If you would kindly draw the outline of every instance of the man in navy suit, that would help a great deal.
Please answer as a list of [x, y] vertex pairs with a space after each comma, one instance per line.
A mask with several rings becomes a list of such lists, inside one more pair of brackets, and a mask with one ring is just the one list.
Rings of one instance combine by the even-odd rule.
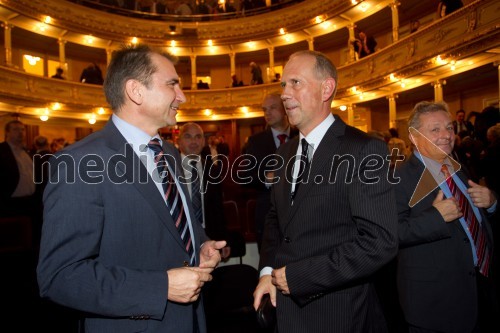
[[[454, 127], [446, 104], [442, 102], [419, 102], [414, 108], [409, 118], [410, 139], [416, 148], [409, 159], [396, 170], [400, 181], [396, 186], [396, 193], [399, 222], [399, 245], [397, 281], [400, 303], [411, 333], [430, 332], [498, 332], [499, 328], [496, 322], [499, 312], [492, 280], [491, 268], [493, 261], [493, 241], [488, 217], [498, 208], [495, 195], [487, 188], [471, 181], [463, 167], [450, 157], [455, 141]], [[479, 222], [474, 229], [470, 224], [472, 217]], [[475, 237], [483, 234], [482, 242], [477, 243]]]
[[274, 168], [271, 166], [267, 166], [266, 163], [276, 153], [276, 149], [283, 143], [288, 141], [297, 134], [297, 130], [290, 127], [281, 98], [280, 94], [273, 93], [266, 96], [263, 101], [262, 106], [267, 127], [264, 131], [258, 133], [251, 136], [248, 141], [246, 152], [254, 161], [253, 167], [247, 171], [252, 180], [248, 185], [256, 190], [255, 225], [257, 245], [260, 251], [265, 219], [270, 206], [270, 184], [266, 180], [273, 177], [269, 172]]
[[[284, 165], [275, 174], [277, 181], [271, 189], [271, 207], [267, 216], [260, 258], [261, 277], [254, 293], [254, 308], [259, 306], [263, 295], [269, 293], [271, 301], [276, 308], [278, 332], [329, 332], [342, 333], [365, 332], [383, 332], [387, 329], [372, 281], [372, 275], [392, 259], [397, 254], [397, 218], [394, 194], [386, 176], [389, 164], [385, 159], [388, 153], [386, 144], [348, 125], [330, 112], [337, 85], [337, 71], [331, 61], [322, 53], [311, 51], [300, 51], [292, 55], [285, 66], [282, 77], [282, 98], [290, 124], [299, 128], [300, 135], [279, 148], [277, 154], [283, 157]], [[300, 171], [299, 164], [305, 164], [304, 171]], [[302, 173], [302, 181], [297, 180]]]
[[[107, 100], [113, 110], [113, 116], [103, 129], [61, 151], [51, 162], [51, 177], [44, 194], [44, 221], [37, 274], [41, 296], [58, 303], [82, 311], [82, 326], [85, 332], [206, 332], [203, 304], [198, 297], [204, 284], [211, 279], [211, 273], [220, 260], [219, 249], [225, 246], [225, 241], [215, 242], [208, 239], [201, 225], [196, 221], [187, 189], [181, 180], [182, 173], [179, 153], [173, 145], [163, 141], [163, 170], [160, 174], [155, 161], [155, 155], [160, 155], [158, 144], [158, 129], [168, 125], [175, 125], [178, 107], [185, 101], [171, 55], [157, 52], [146, 46], [137, 46], [115, 51], [108, 69], [104, 89]], [[176, 186], [175, 204], [168, 200], [172, 186]], [[186, 228], [178, 230], [179, 220]], [[161, 181], [170, 174], [168, 184]]]

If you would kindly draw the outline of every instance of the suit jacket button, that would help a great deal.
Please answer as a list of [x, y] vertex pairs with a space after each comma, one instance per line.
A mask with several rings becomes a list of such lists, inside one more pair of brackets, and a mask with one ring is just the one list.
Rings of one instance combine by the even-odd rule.
[[189, 267], [189, 262], [187, 261], [183, 261], [183, 266], [185, 267]]
[[291, 240], [287, 235], [284, 239], [285, 243], [290, 243], [291, 241]]

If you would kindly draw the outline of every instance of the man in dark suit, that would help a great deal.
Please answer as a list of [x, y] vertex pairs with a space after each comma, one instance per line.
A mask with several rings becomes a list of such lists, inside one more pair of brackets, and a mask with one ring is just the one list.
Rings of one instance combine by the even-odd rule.
[[[290, 123], [299, 129], [300, 135], [278, 149], [284, 166], [275, 173], [277, 181], [271, 188], [271, 206], [266, 222], [260, 260], [261, 277], [254, 293], [254, 308], [259, 306], [263, 295], [269, 293], [271, 301], [276, 307], [278, 332], [301, 332], [386, 332], [386, 327], [371, 276], [395, 256], [397, 251], [397, 218], [394, 194], [386, 176], [389, 164], [385, 159], [388, 153], [385, 142], [372, 138], [331, 115], [331, 105], [337, 86], [337, 69], [324, 54], [312, 51], [300, 51], [291, 56], [283, 71], [282, 82], [283, 91], [281, 95]], [[298, 169], [302, 163], [304, 170]]]
[[456, 118], [453, 122], [454, 133], [462, 138], [466, 136], [471, 136], [474, 130], [474, 128], [473, 124], [469, 121], [465, 119], [465, 112], [462, 108], [456, 112]]
[[44, 221], [38, 270], [38, 279], [41, 296], [63, 305], [82, 311], [82, 326], [85, 332], [206, 332], [203, 305], [199, 298], [202, 285], [211, 279], [211, 273], [220, 260], [219, 250], [226, 243], [208, 240], [202, 227], [196, 220], [187, 189], [181, 181], [182, 177], [180, 155], [175, 147], [159, 138], [158, 129], [168, 125], [175, 125], [178, 106], [185, 101], [171, 56], [142, 45], [128, 47], [115, 52], [108, 68], [104, 89], [107, 100], [113, 110], [113, 116], [103, 129], [68, 147], [51, 160], [51, 177], [44, 194]]
[[5, 126], [5, 141], [0, 144], [0, 216], [7, 217], [5, 216], [33, 215], [30, 211], [35, 204], [34, 200], [35, 184], [33, 181], [33, 167], [32, 160], [25, 148], [26, 142], [26, 137], [25, 126], [20, 120], [11, 120]]
[[266, 165], [266, 162], [271, 160], [276, 151], [279, 146], [298, 134], [297, 130], [290, 127], [281, 98], [280, 94], [273, 93], [266, 96], [262, 103], [262, 107], [267, 127], [264, 131], [260, 132], [249, 137], [245, 153], [249, 155], [253, 159], [252, 168], [246, 171], [251, 178], [251, 182], [247, 185], [256, 190], [255, 223], [256, 239], [259, 250], [260, 250], [265, 219], [270, 207], [270, 183], [266, 180], [273, 177], [271, 172], [273, 166]]
[[[203, 129], [197, 123], [187, 123], [180, 127], [178, 142], [177, 141], [181, 155], [183, 168], [187, 186], [191, 197], [196, 214], [208, 237], [217, 240], [227, 240], [228, 236], [227, 225], [223, 205], [223, 195], [221, 179], [221, 164], [213, 164], [211, 156], [208, 152], [203, 153], [205, 142]], [[230, 246], [225, 246], [220, 253], [223, 259], [228, 258], [230, 254]], [[199, 180], [193, 181], [193, 176]], [[193, 171], [193, 164], [196, 169]], [[193, 192], [194, 187], [198, 188]], [[198, 199], [193, 197], [198, 195]]]
[[491, 269], [493, 247], [488, 216], [495, 211], [497, 205], [495, 196], [490, 190], [471, 181], [459, 164], [450, 157], [455, 142], [452, 121], [447, 105], [442, 102], [420, 102], [415, 107], [409, 118], [410, 139], [416, 148], [408, 161], [401, 165], [396, 174], [401, 180], [396, 186], [396, 193], [399, 221], [398, 289], [400, 301], [410, 332], [498, 332], [499, 328], [492, 319], [498, 318], [498, 308], [491, 280]]

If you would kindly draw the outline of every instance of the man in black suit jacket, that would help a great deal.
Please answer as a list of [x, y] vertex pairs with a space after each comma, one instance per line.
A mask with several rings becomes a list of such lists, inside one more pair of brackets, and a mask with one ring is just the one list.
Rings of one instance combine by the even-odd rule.
[[[223, 205], [223, 194], [221, 178], [221, 164], [214, 164], [209, 153], [203, 153], [203, 149], [205, 145], [204, 133], [201, 127], [195, 123], [187, 123], [180, 127], [178, 142], [177, 141], [181, 155], [183, 168], [187, 186], [191, 197], [194, 203], [193, 196], [197, 194], [193, 192], [193, 182], [191, 181], [192, 169], [192, 163], [195, 161], [197, 176], [202, 181], [198, 190], [201, 205], [199, 208], [200, 212], [199, 216], [201, 220], [199, 223], [203, 226], [208, 237], [215, 240], [227, 240], [228, 236], [227, 225]], [[228, 258], [230, 254], [230, 244], [221, 250], [221, 255], [223, 259]]]
[[103, 129], [68, 147], [51, 160], [51, 180], [47, 185], [44, 195], [44, 220], [40, 253], [37, 272], [40, 294], [45, 298], [82, 312], [84, 332], [158, 332], [181, 333], [206, 332], [203, 304], [199, 300], [201, 289], [220, 260], [219, 250], [226, 245], [224, 241], [217, 242], [208, 239], [202, 227], [195, 219], [191, 200], [182, 181], [183, 176], [179, 151], [166, 141], [161, 145], [158, 129], [176, 124], [177, 109], [185, 100], [174, 65], [174, 57], [140, 44], [115, 51], [107, 71], [104, 89], [107, 100], [113, 110], [113, 116]]
[[5, 126], [5, 141], [0, 144], [0, 216], [10, 216], [29, 215], [32, 217], [34, 203], [35, 184], [33, 180], [33, 167], [31, 158], [25, 149], [26, 134], [24, 124], [18, 120], [11, 120]]
[[[488, 216], [495, 211], [497, 205], [495, 196], [489, 189], [472, 182], [460, 165], [450, 157], [455, 142], [452, 122], [446, 103], [420, 102], [415, 107], [409, 118], [410, 138], [417, 148], [406, 163], [401, 165], [396, 174], [401, 180], [396, 186], [396, 193], [399, 221], [399, 235], [400, 249], [398, 257], [398, 289], [400, 301], [410, 332], [498, 332], [499, 328], [492, 319], [498, 318], [498, 306], [492, 286], [490, 269], [493, 258], [479, 255], [474, 237], [469, 231], [467, 220], [472, 217], [471, 212], [480, 222], [480, 228], [485, 235], [486, 249], [479, 252], [493, 254], [493, 246]], [[465, 209], [453, 195], [450, 186], [465, 194], [470, 205]], [[451, 177], [446, 177], [446, 171], [441, 171], [445, 164]], [[453, 179], [456, 185], [447, 185]]]
[[282, 142], [286, 142], [298, 134], [297, 130], [290, 127], [285, 111], [281, 97], [277, 92], [266, 96], [263, 101], [262, 106], [267, 126], [267, 129], [250, 137], [247, 144], [245, 153], [249, 155], [254, 162], [252, 168], [246, 170], [248, 176], [251, 177], [251, 182], [247, 185], [253, 188], [257, 191], [255, 212], [255, 223], [256, 239], [259, 250], [260, 250], [265, 219], [270, 206], [270, 183], [266, 182], [267, 178], [272, 178], [272, 174], [269, 174], [273, 168], [272, 166], [267, 166], [265, 162], [275, 154]]
[[453, 122], [454, 133], [462, 138], [466, 136], [470, 136], [474, 133], [474, 128], [473, 124], [469, 121], [465, 119], [465, 112], [462, 108], [456, 112], [456, 118]]
[[[312, 51], [300, 51], [291, 56], [283, 71], [282, 81], [283, 91], [281, 95], [290, 123], [300, 130], [300, 140], [296, 137], [278, 149], [284, 166], [275, 173], [277, 182], [271, 188], [271, 206], [266, 222], [260, 260], [261, 277], [254, 293], [254, 308], [259, 307], [263, 295], [269, 293], [277, 315], [277, 328], [279, 332], [329, 332], [342, 333], [365, 332], [386, 332], [386, 326], [373, 284], [372, 275], [392, 259], [397, 253], [397, 219], [394, 193], [387, 179], [388, 163], [386, 159], [388, 152], [385, 142], [375, 139], [345, 123], [331, 114], [331, 105], [337, 86], [337, 70], [324, 54]], [[300, 174], [299, 167], [293, 168], [294, 163], [305, 164], [302, 181], [296, 181]], [[301, 161], [302, 144], [308, 150]]]

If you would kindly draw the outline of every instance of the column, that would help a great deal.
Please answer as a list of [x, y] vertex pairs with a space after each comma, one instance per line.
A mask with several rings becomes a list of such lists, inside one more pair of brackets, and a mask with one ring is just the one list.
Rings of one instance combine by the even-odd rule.
[[357, 60], [356, 58], [356, 54], [353, 43], [355, 39], [355, 33], [354, 28], [355, 30], [355, 25], [353, 24], [351, 24], [347, 26], [349, 33], [348, 50], [349, 48], [349, 58], [350, 62], [353, 62]]
[[106, 58], [107, 64], [108, 67], [110, 63], [111, 62], [113, 50], [111, 49], [106, 49], [106, 54], [107, 60]]
[[192, 55], [194, 54], [190, 55], [191, 65], [191, 89], [193, 90], [197, 90], [197, 82], [196, 75], [197, 77], [196, 59], [196, 55]]
[[315, 38], [311, 37], [307, 39], [308, 44], [308, 48], [310, 51], [314, 51], [314, 39]]
[[433, 83], [432, 84], [434, 88], [434, 98], [435, 102], [438, 102], [443, 101], [443, 85], [447, 84], [445, 80], [437, 80]]
[[272, 82], [275, 76], [274, 67], [274, 47], [272, 46], [268, 48], [269, 54], [269, 65], [268, 82]]
[[354, 108], [355, 106], [351, 104], [350, 103], [347, 107], [348, 117], [348, 125], [353, 126], [354, 126]]
[[59, 67], [65, 69], [67, 72], [65, 53], [65, 45], [67, 41], [61, 38], [58, 39], [59, 49]]
[[397, 42], [399, 38], [399, 21], [398, 8], [397, 8], [400, 4], [397, 0], [393, 0], [395, 1], [389, 5], [391, 9], [392, 15], [392, 39], [393, 43]]
[[236, 71], [235, 66], [236, 68], [235, 61], [235, 55], [237, 55], [233, 52], [231, 52], [230, 54], [229, 52], [230, 60], [230, 66], [231, 76], [236, 74]]
[[[494, 63], [494, 66], [496, 66], [498, 71], [498, 75], [499, 81], [500, 83], [500, 61], [498, 61]], [[499, 88], [499, 94], [498, 96], [500, 97], [500, 85]], [[500, 98], [499, 99], [499, 103], [498, 107], [500, 108]]]
[[4, 38], [5, 62], [8, 67], [12, 66], [12, 43], [11, 34], [13, 26], [13, 25], [7, 22], [2, 22], [2, 26], [4, 29]]
[[397, 127], [396, 116], [396, 98], [398, 98], [398, 95], [390, 94], [392, 95], [387, 96], [387, 98], [389, 102], [389, 128], [395, 128]]

